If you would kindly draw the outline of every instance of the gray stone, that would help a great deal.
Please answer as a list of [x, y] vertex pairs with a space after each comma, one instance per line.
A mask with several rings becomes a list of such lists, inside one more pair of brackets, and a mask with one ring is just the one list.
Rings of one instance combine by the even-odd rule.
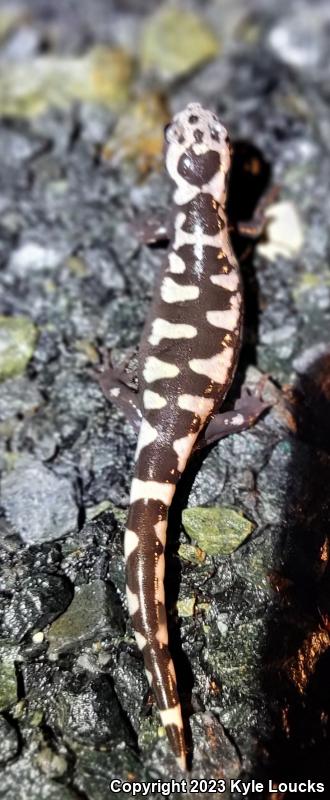
[[71, 481], [64, 477], [59, 477], [43, 464], [32, 457], [24, 456], [18, 460], [14, 468], [2, 478], [1, 489], [3, 506], [11, 522], [20, 535], [24, 542], [31, 544], [59, 538], [77, 526], [78, 510]]
[[17, 733], [15, 729], [4, 716], [0, 715], [0, 762], [2, 765], [15, 758], [17, 754], [19, 747]]
[[6, 606], [3, 617], [2, 627], [5, 635], [10, 639], [21, 640], [29, 631], [41, 629], [51, 622], [54, 618], [58, 617], [69, 604], [72, 597], [72, 587], [65, 577], [43, 573], [38, 577], [28, 577], [22, 580], [13, 595], [10, 604]]
[[0, 384], [0, 420], [4, 421], [18, 414], [33, 413], [42, 403], [42, 397], [35, 382], [33, 382], [24, 376], [20, 376], [15, 378], [7, 380]]
[[64, 650], [68, 650], [89, 639], [95, 639], [108, 631], [113, 631], [119, 633], [122, 629], [122, 617], [118, 598], [111, 585], [107, 585], [100, 579], [87, 584], [77, 586], [73, 600], [66, 612], [55, 621], [49, 629], [48, 638], [50, 645], [50, 653], [54, 654]]

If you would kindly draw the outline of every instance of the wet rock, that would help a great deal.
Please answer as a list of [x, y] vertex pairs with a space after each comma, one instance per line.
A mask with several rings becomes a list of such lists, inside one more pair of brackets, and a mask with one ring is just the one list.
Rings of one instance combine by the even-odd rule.
[[72, 588], [70, 582], [65, 577], [44, 573], [39, 577], [28, 577], [19, 583], [10, 603], [5, 610], [2, 624], [4, 635], [11, 639], [20, 640], [30, 631], [44, 627], [61, 614], [69, 604], [72, 597]]
[[149, 18], [144, 29], [141, 47], [141, 57], [142, 65], [145, 70], [152, 70], [165, 80], [174, 79], [192, 70], [218, 54], [219, 44], [212, 32], [199, 16], [177, 8], [164, 6]]
[[38, 747], [36, 743], [29, 748], [25, 747], [23, 752], [18, 761], [7, 765], [2, 772], [2, 777], [1, 790], [6, 800], [26, 800], [26, 798], [31, 798], [36, 797], [36, 792], [39, 800], [76, 800], [76, 792], [63, 784], [44, 775], [38, 764]]
[[76, 587], [74, 597], [67, 611], [52, 624], [49, 630], [48, 637], [50, 644], [50, 653], [55, 654], [62, 651], [68, 650], [89, 639], [94, 639], [107, 632], [112, 632], [118, 635], [122, 632], [122, 615], [118, 598], [115, 591], [111, 585], [107, 585], [100, 579], [84, 585]]
[[135, 643], [133, 631], [131, 631], [132, 642], [128, 645], [123, 645], [112, 671], [117, 696], [134, 729], [136, 734], [140, 735], [141, 723], [141, 710], [148, 686], [143, 665], [143, 661]]
[[121, 749], [112, 747], [110, 752], [103, 752], [79, 745], [74, 747], [76, 757], [75, 770], [75, 785], [80, 792], [91, 798], [96, 798], [99, 800], [109, 800], [109, 784], [112, 779], [117, 779], [121, 775], [123, 780], [126, 780], [128, 775], [137, 775], [140, 768], [139, 762], [133, 751], [127, 747]]
[[6, 379], [22, 373], [32, 357], [37, 337], [37, 329], [29, 318], [21, 316], [10, 317], [4, 316], [0, 316], [0, 382]]
[[17, 656], [17, 650], [5, 644], [0, 644], [0, 711], [6, 710], [16, 702], [17, 698], [17, 682], [15, 664], [15, 660]]
[[57, 715], [56, 725], [63, 730], [66, 741], [75, 741], [82, 744], [98, 746], [105, 744], [124, 742], [128, 744], [132, 743], [132, 737], [128, 723], [126, 722], [111, 681], [105, 674], [92, 680], [83, 676], [75, 681], [75, 691], [66, 691], [62, 694], [58, 694], [56, 699]]
[[14, 727], [10, 724], [6, 718], [0, 715], [0, 763], [2, 766], [17, 755], [19, 747], [17, 733]]
[[2, 479], [2, 503], [9, 519], [25, 543], [31, 544], [59, 538], [77, 526], [78, 510], [71, 481], [67, 478], [58, 476], [36, 459], [29, 456], [25, 456], [17, 460], [15, 467]]
[[[193, 773], [193, 777], [199, 776], [203, 777], [210, 774], [218, 778], [232, 779], [238, 776], [240, 772], [241, 764], [239, 755], [235, 747], [226, 734], [224, 729], [213, 714], [209, 713], [194, 714], [191, 718], [191, 724], [195, 755]], [[230, 793], [221, 796], [231, 797]]]
[[[198, 472], [195, 479], [189, 498], [191, 505], [213, 505], [223, 499], [223, 493], [226, 477], [226, 465], [223, 461], [223, 459], [218, 457], [218, 452], [215, 448], [209, 455], [203, 466], [203, 470]], [[223, 447], [223, 442], [221, 446]]]
[[[262, 620], [256, 619], [247, 620], [244, 616], [242, 621], [238, 620], [236, 624], [212, 625], [206, 635], [207, 645], [205, 656], [208, 664], [213, 673], [221, 679], [224, 691], [237, 691], [248, 693], [253, 688], [257, 691], [256, 674], [261, 681], [260, 668], [266, 644], [266, 631]], [[259, 682], [259, 692], [261, 687]]]

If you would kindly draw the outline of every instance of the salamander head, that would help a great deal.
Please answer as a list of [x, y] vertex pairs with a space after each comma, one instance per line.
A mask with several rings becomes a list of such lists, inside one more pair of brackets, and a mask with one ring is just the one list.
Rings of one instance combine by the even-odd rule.
[[226, 176], [230, 168], [230, 144], [227, 131], [214, 113], [204, 108], [198, 103], [190, 103], [185, 109], [174, 116], [173, 121], [165, 128], [165, 141], [166, 163], [167, 170], [177, 186], [175, 201], [179, 204], [190, 201], [199, 191], [209, 191], [222, 206], [225, 200]]

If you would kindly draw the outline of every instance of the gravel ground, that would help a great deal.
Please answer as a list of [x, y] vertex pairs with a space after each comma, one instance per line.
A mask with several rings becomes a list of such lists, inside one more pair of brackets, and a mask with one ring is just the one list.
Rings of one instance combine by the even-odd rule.
[[[13, 800], [106, 800], [130, 796], [110, 788], [111, 780], [164, 781], [180, 777], [153, 705], [128, 617], [125, 598], [122, 541], [134, 458], [135, 434], [122, 415], [106, 402], [90, 373], [106, 347], [119, 359], [137, 346], [164, 250], [141, 245], [137, 232], [139, 221], [170, 210], [170, 188], [162, 170], [162, 127], [187, 101], [196, 100], [215, 109], [230, 131], [235, 147], [230, 209], [233, 218], [245, 217], [265, 186], [279, 185], [279, 198], [270, 209], [266, 234], [256, 246], [237, 239], [246, 292], [246, 324], [239, 373], [229, 401], [237, 398], [241, 382], [269, 373], [266, 391], [274, 406], [252, 430], [225, 439], [190, 465], [172, 510], [167, 563], [167, 596], [171, 643], [192, 752], [192, 778], [225, 779], [225, 798], [242, 796], [229, 779], [264, 781], [263, 798], [269, 797], [267, 781], [328, 781], [330, 608], [329, 569], [330, 394], [329, 149], [330, 12], [328, 2], [243, 0], [156, 4], [148, 0], [26, 0], [26, 4], [0, 2], [0, 460], [1, 480], [0, 535], [0, 796]], [[185, 796], [214, 797], [209, 786]], [[157, 799], [163, 795], [156, 787], [148, 794]]]

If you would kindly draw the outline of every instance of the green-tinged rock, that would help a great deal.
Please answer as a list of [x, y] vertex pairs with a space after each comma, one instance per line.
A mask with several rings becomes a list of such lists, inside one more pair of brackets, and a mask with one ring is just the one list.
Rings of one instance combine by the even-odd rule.
[[302, 274], [297, 286], [293, 290], [293, 296], [296, 303], [298, 304], [306, 300], [306, 295], [309, 300], [313, 292], [318, 292], [323, 289], [330, 287], [330, 279], [326, 272], [319, 274], [306, 272]]
[[125, 526], [127, 519], [127, 511], [115, 506], [111, 501], [105, 500], [94, 506], [88, 507], [86, 511], [86, 517], [87, 521], [91, 521], [100, 516], [106, 511], [110, 511], [114, 516], [117, 522], [121, 525]]
[[26, 366], [33, 354], [37, 336], [37, 330], [35, 326], [29, 318], [21, 316], [12, 317], [0, 315], [0, 381], [17, 375], [23, 372]]
[[157, 739], [159, 735], [164, 735], [162, 728], [161, 730], [160, 720], [159, 716], [157, 714], [142, 718], [139, 728], [138, 743], [140, 749], [144, 750], [151, 746], [154, 746]]
[[187, 532], [192, 539], [196, 541], [200, 548], [205, 551], [208, 555], [228, 555], [236, 550], [239, 546], [251, 533], [253, 529], [253, 524], [240, 513], [232, 509], [224, 507], [214, 508], [194, 507], [184, 510], [182, 517], [184, 526]]
[[198, 564], [202, 563], [205, 559], [205, 552], [198, 547], [194, 545], [190, 544], [184, 544], [186, 543], [180, 545], [178, 553], [180, 558], [184, 560], [194, 564]]
[[36, 756], [36, 763], [42, 772], [49, 777], [54, 778], [59, 778], [63, 776], [67, 770], [68, 766], [67, 762], [63, 755], [55, 753], [50, 747], [43, 747]]
[[141, 60], [143, 69], [155, 71], [162, 79], [173, 79], [191, 71], [201, 64], [211, 59], [217, 55], [219, 48], [219, 43], [213, 34], [201, 18], [194, 14], [174, 7], [166, 7], [160, 9], [149, 18], [143, 33], [141, 47]]
[[16, 649], [8, 648], [4, 646], [0, 650], [0, 711], [5, 710], [15, 703], [17, 699], [17, 685], [15, 665], [14, 661], [16, 653]]
[[196, 600], [195, 596], [183, 598], [177, 602], [177, 607], [178, 613], [180, 617], [192, 617], [194, 613], [195, 606]]
[[74, 101], [85, 101], [99, 104], [112, 108], [118, 108], [127, 101], [132, 75], [132, 63], [130, 57], [121, 49], [111, 49], [105, 46], [97, 46], [83, 56], [69, 57], [44, 56], [32, 59], [27, 62], [13, 62], [7, 69], [3, 69], [0, 80], [0, 108], [3, 115], [11, 117], [19, 116], [28, 117], [43, 113], [52, 107], [65, 108]]
[[163, 149], [163, 133], [164, 125], [168, 122], [169, 116], [163, 98], [156, 94], [148, 93], [131, 105], [126, 113], [120, 116], [116, 127], [111, 137], [106, 143], [102, 152], [103, 157], [117, 163], [124, 159], [133, 162], [141, 174], [145, 174], [149, 171], [154, 169], [161, 164]]
[[110, 631], [120, 633], [123, 624], [120, 604], [115, 592], [111, 585], [107, 585], [101, 580], [95, 580], [88, 584], [76, 587], [75, 593], [72, 601], [66, 612], [53, 622], [48, 633], [50, 645], [50, 654], [55, 655], [59, 652], [72, 649], [78, 644], [89, 639], [93, 639], [102, 634]]
[[37, 709], [31, 716], [29, 720], [31, 726], [36, 728], [40, 726], [43, 721], [44, 715], [44, 711], [41, 709]]
[[219, 626], [212, 625], [205, 631], [206, 639], [205, 658], [215, 675], [219, 675], [224, 684], [238, 690], [247, 689], [252, 686], [257, 690], [257, 681], [258, 671], [262, 663], [265, 651], [265, 628], [262, 619], [253, 619], [233, 626], [221, 634], [218, 630]]
[[111, 508], [112, 503], [111, 505], [110, 501], [105, 500], [101, 502], [94, 506], [88, 507], [86, 510], [86, 519], [88, 522], [93, 520], [99, 516], [105, 511], [106, 511], [110, 508]]

